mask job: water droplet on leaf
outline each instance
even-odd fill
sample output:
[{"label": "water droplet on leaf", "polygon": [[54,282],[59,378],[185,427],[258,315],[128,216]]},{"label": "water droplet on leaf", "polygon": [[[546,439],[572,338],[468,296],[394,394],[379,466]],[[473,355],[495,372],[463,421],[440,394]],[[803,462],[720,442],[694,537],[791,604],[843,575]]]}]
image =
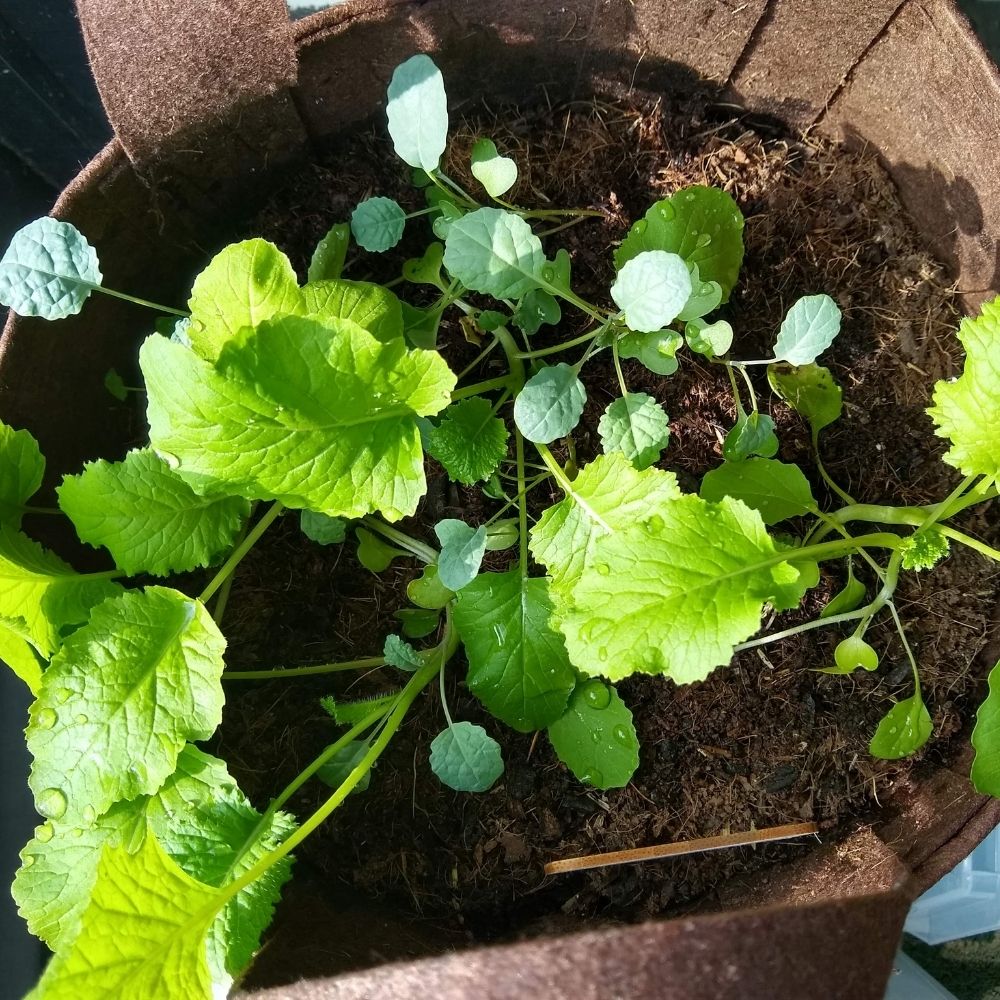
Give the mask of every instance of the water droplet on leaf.
[{"label": "water droplet on leaf", "polygon": [[25,869],[30,868],[34,864],[36,859],[34,855],[28,854],[23,857],[22,862],[22,867]]},{"label": "water droplet on leaf", "polygon": [[39,814],[49,819],[59,819],[65,814],[67,806],[67,798],[61,790],[56,788],[44,789],[38,796],[35,805]]},{"label": "water droplet on leaf", "polygon": [[92,824],[96,818],[96,811],[92,805],[86,805],[82,812],[82,817],[85,823]]},{"label": "water droplet on leaf", "polygon": [[701,233],[696,240],[696,247],[701,248],[708,246],[711,242],[711,236],[706,233]]},{"label": "water droplet on leaf", "polygon": [[63,704],[72,696],[72,691],[67,688],[61,688],[56,690],[55,697],[58,703]]},{"label": "water droplet on leaf", "polygon": [[89,721],[89,717],[84,714],[78,714],[75,718],[76,723],[80,725],[86,725]]},{"label": "water droplet on leaf", "polygon": [[610,571],[610,566],[605,563],[598,563],[596,566],[596,570],[600,575],[605,576],[609,575]]},{"label": "water droplet on leaf", "polygon": [[52,838],[54,834],[54,829],[51,823],[47,822],[39,827],[36,831],[35,836],[42,843],[48,843]]},{"label": "water droplet on leaf", "polygon": [[602,681],[594,680],[587,683],[583,691],[583,697],[589,707],[599,710],[607,708],[611,701],[611,691]]},{"label": "water droplet on leaf", "polygon": [[58,719],[57,713],[51,708],[42,708],[36,713],[34,721],[37,728],[45,730],[52,729],[56,723]]},{"label": "water droplet on leaf", "polygon": [[624,725],[615,726],[614,735],[617,741],[628,746],[631,742],[631,736],[628,730]]}]

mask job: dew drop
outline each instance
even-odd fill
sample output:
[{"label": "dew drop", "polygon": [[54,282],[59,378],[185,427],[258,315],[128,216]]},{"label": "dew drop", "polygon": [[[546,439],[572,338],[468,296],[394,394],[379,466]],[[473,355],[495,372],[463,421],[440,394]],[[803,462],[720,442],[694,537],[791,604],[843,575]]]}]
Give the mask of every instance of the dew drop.
[{"label": "dew drop", "polygon": [[58,719],[57,713],[51,708],[42,708],[36,714],[34,720],[36,727],[40,729],[47,730],[52,729],[56,723]]},{"label": "dew drop", "polygon": [[75,828],[70,831],[70,836],[75,839],[80,839],[83,835],[84,831],[80,828]]},{"label": "dew drop", "polygon": [[93,806],[88,804],[82,811],[82,818],[86,824],[92,824],[96,818],[96,811]]},{"label": "dew drop", "polygon": [[653,515],[643,524],[650,533],[656,533],[662,531],[664,526],[664,520],[658,515]]},{"label": "dew drop", "polygon": [[587,683],[583,690],[583,697],[588,706],[594,709],[599,710],[607,708],[611,701],[611,691],[604,683],[598,680],[594,680]]},{"label": "dew drop", "polygon": [[608,649],[602,646],[598,651],[598,657],[601,662],[606,662],[609,656]]},{"label": "dew drop", "polygon": [[696,248],[703,248],[707,246],[711,243],[711,236],[706,233],[702,233],[697,237],[696,244]]},{"label": "dew drop", "polygon": [[23,856],[22,861],[22,868],[26,869],[31,867],[35,862],[36,859],[34,855],[28,854]]},{"label": "dew drop", "polygon": [[498,623],[493,625],[493,631],[497,641],[498,646],[503,647],[506,640],[506,630],[504,626]]},{"label": "dew drop", "polygon": [[585,641],[590,641],[595,633],[597,626],[595,622],[591,621],[584,624],[581,628],[581,638]]},{"label": "dew drop", "polygon": [[71,698],[73,692],[69,689],[64,687],[56,690],[54,695],[56,700],[59,704],[63,704]]},{"label": "dew drop", "polygon": [[602,772],[595,768],[588,773],[582,780],[596,787],[600,787],[604,784],[604,780]]},{"label": "dew drop", "polygon": [[631,743],[631,737],[627,728],[623,725],[615,726],[614,733],[615,739],[620,743],[627,745]]},{"label": "dew drop", "polygon": [[59,819],[66,813],[67,801],[65,794],[58,788],[49,788],[42,791],[37,797],[35,805],[39,814],[49,819]]},{"label": "dew drop", "polygon": [[592,741],[596,744],[600,741],[601,735],[597,730],[591,732]]},{"label": "dew drop", "polygon": [[599,563],[595,566],[597,571],[600,575],[605,576],[610,575],[610,566],[605,563]]},{"label": "dew drop", "polygon": [[52,838],[54,834],[54,829],[51,823],[48,822],[38,827],[35,833],[36,839],[42,843],[48,843]]},{"label": "dew drop", "polygon": [[640,219],[633,225],[633,230],[636,234],[641,235],[645,233],[648,227],[648,222],[644,219]]},{"label": "dew drop", "polygon": [[659,216],[665,221],[671,221],[675,216],[675,212],[673,206],[668,203],[659,207]]},{"label": "dew drop", "polygon": [[180,459],[176,456],[167,452],[159,452],[158,455],[167,465],[170,469],[178,469],[180,466]]},{"label": "dew drop", "polygon": [[85,714],[78,714],[75,718],[75,722],[80,725],[86,725],[89,721],[89,717]]},{"label": "dew drop", "polygon": [[697,196],[693,192],[689,192],[684,195],[686,202],[693,202]]}]

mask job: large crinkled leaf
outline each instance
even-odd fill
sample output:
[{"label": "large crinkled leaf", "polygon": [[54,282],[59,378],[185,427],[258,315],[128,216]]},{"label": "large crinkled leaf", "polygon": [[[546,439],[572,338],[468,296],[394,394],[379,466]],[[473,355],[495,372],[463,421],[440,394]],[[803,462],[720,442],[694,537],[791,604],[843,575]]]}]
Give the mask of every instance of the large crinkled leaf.
[{"label": "large crinkled leaf", "polygon": [[496,470],[507,452],[508,431],[503,420],[493,414],[493,405],[481,396],[453,403],[445,410],[439,424],[427,433],[426,451],[441,464],[451,479],[469,485],[489,478]]},{"label": "large crinkled leaf", "polygon": [[0,262],[0,302],[21,316],[38,316],[48,320],[56,320],[78,313],[93,290],[101,285],[102,277],[96,253],[81,233],[69,223],[45,217],[31,222],[16,233]]},{"label": "large crinkled leaf", "polygon": [[745,220],[730,194],[718,188],[695,185],[680,190],[650,207],[643,218],[633,225],[624,241],[615,253],[615,265],[619,270],[628,261],[644,251],[660,250],[678,254],[688,263],[697,264],[701,282],[718,281],[723,291],[722,301],[727,301],[738,278],[744,251],[742,234]]},{"label": "large crinkled leaf", "polygon": [[430,57],[424,54],[416,54],[395,68],[387,92],[387,108],[388,130],[398,156],[410,166],[430,172],[436,169],[447,144],[448,118],[447,103],[442,74]]},{"label": "large crinkled leaf", "polygon": [[289,506],[353,519],[378,510],[391,521],[413,513],[426,488],[417,417],[437,413],[447,405],[456,379],[437,352],[408,350],[400,337],[384,344],[357,325],[343,319],[326,325],[293,316],[263,323],[240,343],[229,344],[215,367],[183,348],[156,337],[146,340],[140,351],[140,364],[146,379],[151,444],[198,491],[241,495],[250,499],[279,499]]},{"label": "large crinkled leaf", "polygon": [[0,615],[0,663],[4,663],[26,684],[33,695],[37,695],[41,685],[42,668],[41,655],[37,648],[24,619]]},{"label": "large crinkled leaf", "polygon": [[619,451],[597,458],[582,469],[573,484],[574,496],[570,496],[546,510],[530,533],[530,549],[535,558],[547,568],[551,577],[550,592],[561,591],[569,595],[582,573],[598,538],[610,531],[623,530],[655,513],[662,504],[680,495],[675,474],[654,468],[638,471]]},{"label": "large crinkled leaf", "polygon": [[22,506],[40,487],[45,467],[45,462],[35,438],[26,430],[16,430],[0,421],[0,523],[15,528],[19,527],[22,514]]},{"label": "large crinkled leaf", "polygon": [[239,497],[207,498],[199,495],[149,448],[129,452],[124,461],[113,463],[102,460],[86,464],[82,473],[65,477],[58,491],[59,506],[72,521],[81,540],[95,547],[106,546],[119,569],[130,575],[146,572],[160,577],[210,565],[230,549],[250,513],[249,501]]},{"label": "large crinkled leaf", "polygon": [[32,642],[46,658],[58,648],[63,628],[85,622],[93,606],[122,591],[119,585],[100,575],[79,574],[56,556],[25,535],[0,524],[0,615],[24,621]]},{"label": "large crinkled leaf", "polygon": [[[280,812],[258,828],[261,818],[237,787],[223,763],[188,744],[181,753],[176,768],[156,794],[117,803],[90,824],[73,826],[61,821],[46,821],[22,852],[22,862],[11,891],[30,930],[58,953],[71,943],[97,877],[97,868],[103,847],[126,848],[131,854],[140,848],[149,830],[168,854],[188,875],[216,887],[231,882],[283,839],[294,827],[291,818]],[[283,860],[264,878],[243,889],[216,918],[210,938],[214,980],[237,974],[246,966],[270,917],[281,887],[290,874],[290,861]]]},{"label": "large crinkled leaf", "polygon": [[151,587],[109,599],[94,609],[89,622],[67,639],[44,673],[40,695],[31,708],[26,740],[34,759],[29,780],[38,812],[51,820],[75,823],[105,812],[114,802],[156,792],[173,771],[185,742],[209,738],[221,720],[224,699],[221,684],[225,641],[203,604],[165,587]]},{"label": "large crinkled leaf", "polygon": [[987,696],[978,709],[976,724],[972,734],[972,744],[975,750],[975,756],[971,772],[972,781],[978,792],[1000,798],[1000,662],[992,668],[989,675]]},{"label": "large crinkled leaf", "polygon": [[598,429],[605,453],[622,452],[638,470],[647,468],[658,460],[669,439],[669,419],[662,407],[653,397],[643,393],[630,393],[610,403],[599,421]]},{"label": "large crinkled leaf", "polygon": [[102,855],[92,896],[82,918],[80,932],[69,948],[52,960],[29,1000],[81,1000],[86,997],[114,1000],[214,1000],[205,938],[217,912],[226,903],[224,891],[196,882],[175,864],[151,835],[134,854],[123,848],[106,848]]},{"label": "large crinkled leaf", "polygon": [[573,664],[584,673],[616,680],[636,672],[666,674],[680,684],[704,679],[714,669],[731,661],[734,646],[759,630],[764,603],[786,607],[797,598],[803,573],[787,561],[793,553],[782,553],[767,532],[758,512],[729,497],[717,504],[686,495],[658,503],[651,511],[596,538],[588,549],[585,566],[571,592],[560,588],[553,591],[556,615]]},{"label": "large crinkled leaf", "polygon": [[201,357],[215,361],[225,345],[246,328],[254,328],[266,320],[285,315],[308,316],[323,322],[349,318],[382,341],[402,336],[402,316],[400,302],[391,291],[371,283],[340,280],[315,280],[300,289],[290,261],[276,246],[262,239],[253,239],[225,247],[196,278],[189,302],[191,320],[186,332],[191,345]]},{"label": "large crinkled leaf", "polygon": [[957,468],[965,475],[983,475],[989,483],[1000,481],[1000,297],[983,304],[979,317],[963,319],[957,334],[967,354],[962,376],[954,381],[938,381],[934,394],[934,405],[927,411],[937,426],[935,433],[951,442],[951,447],[943,457],[946,462]]},{"label": "large crinkled leaf", "polygon": [[450,274],[466,287],[499,298],[517,299],[538,285],[545,259],[540,240],[534,234],[526,221],[514,213],[495,208],[482,208],[467,214],[452,224],[446,238],[444,264]]},{"label": "large crinkled leaf", "polygon": [[463,642],[469,663],[467,685],[493,715],[520,732],[544,728],[561,715],[575,683],[575,673],[568,659],[562,637],[549,624],[551,605],[546,578],[523,578],[518,568],[504,573],[483,573],[460,591],[454,614],[456,628]]}]

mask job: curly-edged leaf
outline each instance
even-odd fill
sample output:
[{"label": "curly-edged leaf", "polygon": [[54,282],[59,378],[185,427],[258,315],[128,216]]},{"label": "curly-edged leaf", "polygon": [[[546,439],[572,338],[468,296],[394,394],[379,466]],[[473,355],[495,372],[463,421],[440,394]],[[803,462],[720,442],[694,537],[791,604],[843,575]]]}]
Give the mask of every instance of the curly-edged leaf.
[{"label": "curly-edged leaf", "polygon": [[615,400],[606,409],[599,422],[598,428],[605,453],[618,451],[625,455],[637,469],[645,469],[658,460],[669,439],[669,419],[662,407],[654,398],[644,393],[631,393]]},{"label": "curly-edged leaf", "polygon": [[676,254],[658,250],[643,252],[628,260],[621,268],[610,290],[613,300],[623,310],[625,324],[633,331],[643,333],[655,332],[671,323],[679,314],[690,297],[692,289],[691,276],[683,259]]},{"label": "curly-edged leaf", "polygon": [[357,525],[355,531],[358,543],[357,556],[362,565],[374,573],[382,573],[397,557],[406,557],[410,554],[390,544],[380,537]]},{"label": "curly-edged leaf", "polygon": [[683,322],[689,322],[697,320],[711,312],[719,306],[722,300],[722,287],[717,281],[703,281],[700,276],[698,265],[692,261],[687,264],[691,277],[692,291],[682,310],[677,314],[677,319]]},{"label": "curly-edged leaf", "polygon": [[343,270],[350,238],[350,226],[346,223],[338,223],[333,226],[315,247],[309,266],[307,276],[308,282],[339,279]]},{"label": "curly-edged leaf", "polygon": [[716,505],[689,494],[657,504],[651,513],[596,537],[587,553],[584,567],[571,593],[559,588],[553,590],[556,619],[566,639],[571,662],[584,674],[616,680],[636,672],[663,673],[682,684],[704,679],[712,670],[731,661],[734,646],[758,630],[765,603],[785,608],[799,598],[803,573],[815,574],[815,564],[801,570],[793,565],[794,550],[783,553],[766,531],[759,514],[741,502],[727,497]]},{"label": "curly-edged leaf", "polygon": [[379,285],[367,282],[342,280],[326,280],[309,283],[301,289],[301,305],[296,312],[331,327],[331,332],[336,329],[338,320],[349,320],[371,333],[377,340],[388,343],[403,335],[403,304],[391,291]]},{"label": "curly-edged leaf", "polygon": [[723,457],[730,462],[739,462],[755,455],[765,458],[771,458],[778,452],[778,443],[775,433],[775,425],[771,416],[754,411],[749,414],[740,411],[736,424],[728,433],[723,443]]},{"label": "curly-edged leaf", "polygon": [[402,274],[406,281],[416,284],[428,284],[444,291],[447,287],[441,276],[441,269],[443,261],[444,245],[439,242],[431,242],[421,257],[408,259],[403,265]]},{"label": "curly-edged leaf", "polygon": [[506,453],[509,434],[503,420],[494,415],[492,404],[481,396],[453,403],[444,411],[440,423],[429,432],[425,446],[428,453],[442,465],[452,480],[468,485],[486,479],[495,472]]},{"label": "curly-edged leaf", "polygon": [[696,185],[680,190],[650,207],[643,219],[637,221],[615,254],[615,265],[619,269],[628,261],[644,251],[659,250],[678,254],[688,263],[698,264],[701,282],[717,281],[723,290],[723,301],[727,301],[737,281],[743,258],[743,216],[730,195],[719,188]]},{"label": "curly-edged leaf", "polygon": [[929,570],[950,553],[950,541],[939,529],[931,527],[915,533],[905,539],[899,550],[902,557],[902,565],[904,569],[915,570]]},{"label": "curly-edged leaf", "polygon": [[732,327],[727,321],[720,320],[710,324],[700,319],[695,319],[688,322],[685,327],[685,338],[689,348],[695,353],[703,355],[710,358],[723,356],[729,351],[732,345],[734,334]]},{"label": "curly-edged leaf", "polygon": [[976,723],[971,739],[975,752],[971,773],[972,782],[978,792],[1000,798],[1000,662],[990,670],[988,682],[988,695],[978,709]]},{"label": "curly-edged leaf", "polygon": [[508,298],[517,299],[537,285],[545,260],[540,240],[534,234],[526,221],[514,213],[494,208],[482,208],[465,215],[450,226],[445,243],[444,264],[449,273],[466,287],[501,299]]},{"label": "curly-edged leaf", "polygon": [[1000,321],[1000,297],[983,304],[979,317],[962,319],[957,335],[967,354],[962,376],[954,381],[938,381],[934,393],[934,404],[927,412],[937,426],[935,435],[950,440],[951,446],[942,459],[966,475],[982,475],[992,484],[1000,480]]},{"label": "curly-edged leaf", "polygon": [[20,526],[22,507],[31,496],[40,488],[45,468],[45,462],[35,438],[27,430],[16,430],[0,421],[0,523],[15,528]]},{"label": "curly-edged leaf", "polygon": [[208,498],[200,496],[158,456],[148,448],[130,452],[123,461],[114,463],[101,460],[86,464],[82,473],[65,477],[57,492],[61,509],[72,521],[80,539],[96,548],[103,546],[111,553],[117,567],[129,576],[144,573],[165,576],[213,564],[231,548],[249,515],[249,501],[239,497]]},{"label": "curly-edged leaf", "polygon": [[395,246],[403,236],[406,218],[405,212],[394,199],[378,196],[363,201],[355,208],[351,218],[351,230],[356,241],[362,248],[372,252],[384,252]]},{"label": "curly-edged leaf", "polygon": [[456,595],[442,583],[438,575],[438,568],[436,564],[429,564],[424,569],[421,575],[408,583],[406,590],[408,598],[420,608],[431,610],[437,610],[445,607],[451,599]]},{"label": "curly-edged leaf", "polygon": [[[539,287],[528,291],[522,298],[515,309],[512,320],[526,335],[536,334],[542,325],[555,325],[560,322],[562,314],[559,302],[551,293]],[[501,318],[501,323],[506,321]],[[482,316],[480,322],[482,326]]]},{"label": "curly-edged leaf", "polygon": [[209,738],[221,720],[223,697],[221,682],[225,641],[204,606],[176,591],[156,586],[107,600],[94,609],[89,622],[67,638],[45,672],[39,697],[31,708],[26,740],[34,759],[29,780],[40,815],[70,823],[86,817],[88,810],[99,815],[117,801],[156,792],[173,770],[185,742]]},{"label": "curly-edged leaf", "polygon": [[560,716],[575,682],[575,673],[568,659],[562,638],[549,624],[551,605],[546,578],[523,578],[518,568],[501,574],[483,573],[460,592],[454,614],[456,628],[464,644],[469,664],[467,686],[493,715],[513,728],[524,732],[543,728]]},{"label": "curly-edged leaf", "polygon": [[200,491],[242,495],[249,499],[278,499],[290,506],[353,519],[378,510],[391,521],[413,513],[426,488],[417,417],[436,413],[447,405],[456,379],[437,352],[409,351],[400,337],[384,344],[350,320],[333,321],[328,327],[307,319],[289,317],[265,322],[241,342],[228,345],[216,368],[185,349],[156,337],[147,339],[139,353],[146,381],[151,444],[158,453],[176,459],[175,470]]},{"label": "curly-edged leaf", "polygon": [[402,608],[394,612],[395,617],[400,621],[403,633],[406,637],[414,639],[424,638],[434,632],[438,627],[440,616],[438,610],[430,610],[422,608]]},{"label": "curly-edged leaf", "polygon": [[561,363],[554,366],[544,366],[528,380],[515,400],[513,411],[515,423],[525,438],[536,443],[548,443],[571,432],[580,420],[587,397],[585,389],[574,367]]},{"label": "curly-edged leaf", "polygon": [[102,277],[96,253],[81,233],[69,223],[45,217],[32,222],[15,233],[9,246],[0,261],[0,302],[21,316],[38,316],[48,320],[56,320],[78,313],[93,290],[101,286]]},{"label": "curly-edged leaf", "polygon": [[49,657],[59,646],[63,628],[86,621],[93,606],[121,592],[121,587],[101,574],[88,575],[78,574],[59,558],[22,533],[0,524],[0,615],[8,618],[23,619],[33,644],[44,657]]},{"label": "curly-edged leaf", "polygon": [[442,584],[454,592],[458,592],[472,581],[478,573],[486,550],[487,538],[487,530],[485,526],[473,527],[458,519],[446,519],[439,522],[434,529],[441,546],[438,562],[438,575]]},{"label": "curly-edged leaf", "polygon": [[558,756],[581,782],[600,789],[620,788],[628,784],[639,763],[639,743],[634,727],[632,714],[612,687],[598,680],[590,680],[577,685],[563,715],[548,727],[548,736]]},{"label": "curly-edged leaf", "polygon": [[[370,749],[368,742],[353,739],[347,743],[333,756],[324,763],[316,773],[316,777],[330,788],[335,789],[339,788],[361,762]],[[371,778],[371,769],[370,767],[349,794],[361,793],[369,789]]]},{"label": "curly-edged leaf", "polygon": [[42,654],[38,649],[23,618],[16,618],[0,615],[0,663],[4,663],[26,684],[33,695],[37,695],[41,685],[42,669]]},{"label": "curly-edged leaf", "polygon": [[346,539],[347,523],[344,519],[306,510],[300,512],[300,526],[303,533],[311,540],[323,545],[342,543]]},{"label": "curly-edged leaf", "polygon": [[463,721],[451,725],[432,740],[430,752],[430,767],[442,783],[456,791],[471,792],[486,792],[505,771],[499,744],[488,735],[482,727]]},{"label": "curly-edged leaf", "polygon": [[836,421],[842,413],[842,391],[827,368],[813,364],[798,367],[779,364],[768,365],[768,380],[773,390],[808,422],[814,434]]},{"label": "curly-edged leaf", "polygon": [[727,496],[740,500],[759,512],[765,524],[771,525],[791,517],[807,514],[817,509],[810,485],[798,466],[764,458],[752,458],[739,462],[727,462],[706,474],[702,482],[699,494],[705,500],[716,502]]},{"label": "curly-edged leaf", "polygon": [[819,355],[828,348],[840,331],[841,313],[836,303],[829,295],[820,294],[801,297],[793,304],[782,322],[774,350],[776,360],[799,366],[812,364]]},{"label": "curly-edged leaf", "polygon": [[52,959],[31,997],[35,1000],[79,1000],[83,997],[100,997],[106,1000],[213,1000],[213,986],[206,945],[207,936],[216,914],[226,904],[225,892],[193,880],[166,854],[154,836],[148,836],[135,854],[124,848],[104,848],[93,892],[81,919],[80,932],[66,951]]},{"label": "curly-edged leaf", "polygon": [[[399,635],[391,634],[386,637],[383,651],[383,655],[387,663],[407,673],[412,673],[424,665],[424,658],[415,650],[413,646],[406,642]],[[438,622],[436,613],[433,617],[435,628]]]},{"label": "curly-edged leaf", "polygon": [[637,359],[649,370],[661,375],[668,376],[677,371],[678,365],[676,358],[676,352],[683,342],[683,338],[673,330],[661,330],[648,333],[630,333],[619,339],[617,346],[620,357]]},{"label": "curly-edged leaf", "polygon": [[473,146],[471,153],[471,172],[483,187],[491,198],[499,198],[515,185],[518,175],[518,169],[514,159],[500,155],[494,142],[487,138],[480,138]]},{"label": "curly-edged leaf", "polygon": [[918,693],[910,698],[904,699],[894,705],[880,722],[870,743],[869,750],[873,757],[886,760],[895,760],[909,756],[926,744],[933,732],[931,716]]},{"label": "curly-edged leaf", "polygon": [[[235,879],[288,834],[295,824],[287,814],[277,813],[261,826],[261,815],[252,808],[227,771],[225,764],[188,744],[179,756],[177,767],[156,794],[114,804],[106,814],[78,827],[50,821],[38,828],[34,839],[22,851],[22,866],[13,882],[13,895],[31,931],[60,953],[73,939],[95,883],[102,849],[106,846],[136,852],[149,830],[168,854],[189,875],[215,887]],[[271,916],[280,888],[290,873],[290,861],[284,860],[241,892],[217,917],[211,931],[214,940],[213,979],[238,974],[248,963]]]},{"label": "curly-edged leaf", "polygon": [[573,484],[574,494],[545,511],[530,533],[530,549],[535,558],[546,567],[551,577],[550,592],[562,591],[568,600],[588,561],[598,539],[609,532],[621,530],[650,517],[665,501],[681,496],[674,473],[653,468],[637,471],[623,454],[617,452],[597,458],[582,469]]},{"label": "curly-edged leaf", "polygon": [[394,69],[387,93],[387,108],[388,130],[398,156],[411,167],[420,168],[429,173],[436,169],[447,144],[448,118],[447,100],[442,75],[430,57],[424,54],[416,54]]}]

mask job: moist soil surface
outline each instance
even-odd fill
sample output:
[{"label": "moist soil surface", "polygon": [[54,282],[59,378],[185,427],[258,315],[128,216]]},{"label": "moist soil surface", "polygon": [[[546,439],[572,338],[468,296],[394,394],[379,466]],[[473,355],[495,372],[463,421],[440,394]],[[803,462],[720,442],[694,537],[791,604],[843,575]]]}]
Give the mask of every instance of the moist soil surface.
[{"label": "moist soil surface", "polygon": [[[918,659],[935,738],[915,761],[882,762],[868,756],[868,740],[893,700],[913,693],[910,672],[894,628],[880,620],[867,637],[883,656],[880,670],[846,677],[820,674],[843,631],[826,629],[745,652],[703,682],[687,686],[646,676],[619,684],[641,740],[640,767],[626,789],[600,792],[582,785],[560,763],[543,735],[517,734],[490,718],[465,688],[461,653],[447,669],[451,715],[483,725],[502,745],[507,771],[486,795],[458,794],[441,785],[427,767],[428,746],[445,722],[436,690],[424,694],[376,767],[369,791],[352,797],[298,852],[298,877],[317,876],[330,900],[360,893],[433,926],[436,944],[509,939],[526,932],[676,913],[712,897],[731,879],[810,849],[803,843],[746,848],[548,878],[541,871],[550,859],[815,820],[825,840],[865,824],[914,769],[955,753],[984,681],[974,661],[986,638],[995,603],[996,571],[967,549],[930,572],[904,575],[896,601]],[[843,333],[823,358],[845,390],[844,416],[822,434],[822,452],[830,474],[859,501],[915,505],[943,498],[956,480],[925,412],[934,382],[959,370],[956,299],[945,270],[921,247],[888,178],[874,158],[815,139],[778,134],[696,99],[672,107],[636,97],[628,104],[596,102],[485,114],[463,125],[451,147],[449,173],[472,190],[467,153],[477,135],[490,135],[521,167],[513,202],[527,206],[598,208],[606,212],[545,239],[547,254],[564,245],[572,253],[575,290],[607,304],[613,247],[652,202],[691,182],[723,186],[746,214],[746,257],[738,289],[720,313],[737,331],[733,357],[765,358],[786,309],[800,295],[827,291],[843,309]],[[295,514],[283,517],[238,569],[224,624],[233,670],[305,665],[379,654],[418,567],[404,558],[376,577],[357,562],[354,543],[321,547],[302,536]],[[332,740],[336,729],[319,705],[320,696],[365,697],[400,686],[401,674],[389,668],[368,674],[231,684],[218,747],[251,798],[261,807]],[[329,150],[291,179],[247,229],[288,251],[303,278],[313,246],[362,198],[382,193],[417,211],[424,203],[377,125]],[[629,387],[660,399],[671,418],[671,440],[662,461],[690,492],[721,459],[721,439],[736,419],[726,373],[685,352],[679,373],[663,379],[631,360],[623,363]],[[403,530],[434,543],[429,526],[446,515],[479,524],[499,506],[474,488],[455,487],[428,458],[429,493]],[[598,453],[597,421],[620,391],[607,351],[583,369],[589,401],[575,440],[581,465]],[[801,464],[827,510],[841,506],[816,473],[805,424],[758,383],[757,389],[776,421],[782,460]],[[417,218],[395,254],[351,258],[346,277],[388,279],[428,242],[427,222]],[[814,617],[843,583],[843,566],[831,563],[801,609],[764,623],[773,631]],[[457,372],[478,354],[455,319],[445,318],[438,343]],[[301,974],[365,964],[384,955],[347,953],[342,942]],[[533,339],[540,346],[579,335],[585,320],[565,306],[561,326]],[[289,804],[303,818],[324,799],[326,789],[314,781]],[[531,496],[532,518],[561,498],[555,486],[542,485]],[[983,514],[966,514],[962,527],[989,538]],[[515,556],[488,552],[486,569],[503,570]],[[426,290],[404,284],[395,290],[418,306]],[[501,374],[488,360],[468,380]],[[425,950],[395,941],[397,952]]]}]

